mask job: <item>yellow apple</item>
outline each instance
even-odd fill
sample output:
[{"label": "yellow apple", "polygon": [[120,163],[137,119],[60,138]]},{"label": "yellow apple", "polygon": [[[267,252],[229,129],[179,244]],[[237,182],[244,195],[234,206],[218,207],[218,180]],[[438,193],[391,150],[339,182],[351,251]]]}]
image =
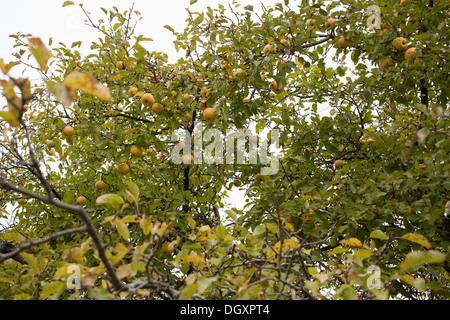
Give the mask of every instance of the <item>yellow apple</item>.
[{"label": "yellow apple", "polygon": [[101,180],[97,181],[95,184],[95,188],[98,190],[104,190],[106,186],[106,184]]},{"label": "yellow apple", "polygon": [[67,137],[69,138],[73,136],[75,132],[73,128],[69,125],[67,125],[67,126],[63,128],[62,133],[63,137]]},{"label": "yellow apple", "polygon": [[52,148],[57,144],[52,140],[47,140],[46,145],[48,148]]},{"label": "yellow apple", "polygon": [[182,121],[186,122],[190,122],[191,118],[191,115],[188,113],[184,114],[182,117]]},{"label": "yellow apple", "polygon": [[130,87],[128,91],[128,95],[131,97],[135,95],[136,94],[138,89],[136,87],[132,86],[133,87]]},{"label": "yellow apple", "polygon": [[135,145],[133,145],[130,150],[130,154],[135,157],[139,157],[143,155],[143,151],[142,147]]},{"label": "yellow apple", "polygon": [[307,19],[306,23],[306,27],[311,28],[309,27],[314,27],[315,23],[315,19]]},{"label": "yellow apple", "polygon": [[244,80],[246,78],[247,74],[242,68],[237,68],[233,73],[233,77],[236,78],[240,80]]},{"label": "yellow apple", "polygon": [[129,165],[126,163],[122,163],[118,166],[117,170],[120,175],[125,175],[129,173],[130,169]]},{"label": "yellow apple", "polygon": [[155,102],[155,100],[152,94],[148,93],[146,93],[142,95],[141,100],[144,106],[152,106]]},{"label": "yellow apple", "polygon": [[152,109],[155,114],[159,115],[163,112],[164,108],[161,103],[155,103],[152,105]]},{"label": "yellow apple", "polygon": [[416,49],[416,47],[412,47],[408,49],[407,49],[404,55],[405,59],[405,60],[409,61],[412,60],[413,56],[414,56],[414,52]]},{"label": "yellow apple", "polygon": [[200,107],[203,112],[207,107],[207,99],[202,99],[200,103]]},{"label": "yellow apple", "polygon": [[400,3],[400,5],[407,5],[411,4],[411,0],[401,0]]},{"label": "yellow apple", "polygon": [[343,160],[339,159],[335,161],[334,164],[335,169],[337,169],[337,170],[342,168],[344,164]]},{"label": "yellow apple", "polygon": [[274,80],[271,85],[271,88],[274,93],[278,94],[282,92],[283,92],[284,88],[284,85],[281,84],[280,87],[275,80]]},{"label": "yellow apple", "polygon": [[123,61],[118,61],[116,64],[116,66],[118,70],[121,70],[125,69],[125,65]]},{"label": "yellow apple", "polygon": [[400,52],[405,51],[407,48],[407,40],[405,38],[401,37],[398,37],[393,40],[392,44],[395,49]]},{"label": "yellow apple", "polygon": [[393,66],[394,64],[394,60],[390,57],[387,58],[379,62],[379,66],[383,71],[386,67],[390,66]]},{"label": "yellow apple", "polygon": [[189,100],[191,96],[188,94],[184,94],[182,98],[182,102],[184,103]]},{"label": "yellow apple", "polygon": [[210,107],[207,107],[203,112],[203,116],[205,120],[209,122],[214,120],[216,116],[215,113],[215,109]]},{"label": "yellow apple", "polygon": [[234,179],[233,184],[235,184],[233,185],[237,187],[241,186],[242,182],[240,179]]},{"label": "yellow apple", "polygon": [[344,49],[348,47],[349,43],[348,39],[343,36],[340,36],[335,42],[335,46],[340,49]]}]

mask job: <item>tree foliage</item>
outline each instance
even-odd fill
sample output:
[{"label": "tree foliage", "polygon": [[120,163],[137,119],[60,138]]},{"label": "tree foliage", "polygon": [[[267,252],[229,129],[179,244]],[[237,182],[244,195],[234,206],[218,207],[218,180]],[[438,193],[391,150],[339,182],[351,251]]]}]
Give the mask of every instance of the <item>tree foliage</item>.
[{"label": "tree foliage", "polygon": [[[1,60],[3,95],[8,105],[0,112],[3,141],[0,147],[0,208],[4,216],[14,215],[13,224],[3,227],[0,238],[16,245],[16,250],[0,255],[0,298],[9,299],[377,299],[447,299],[449,279],[449,188],[448,37],[448,2],[428,0],[320,1],[285,1],[272,7],[241,7],[238,2],[196,13],[189,7],[185,30],[173,31],[175,47],[184,57],[170,63],[166,53],[146,50],[147,35],[135,35],[135,22],[142,17],[138,10],[103,9],[105,18],[95,23],[85,11],[88,23],[101,35],[85,57],[79,50],[81,42],[54,45],[24,34],[16,34],[16,61],[8,63]],[[262,164],[175,164],[169,157],[177,142],[172,140],[172,134],[182,129],[192,136],[197,123],[203,123],[203,131],[214,127],[224,133],[243,129],[256,133],[279,129],[279,171],[273,175],[259,176]],[[9,76],[10,69],[23,65],[40,72],[41,82]],[[237,188],[246,196],[244,209],[225,207],[226,194]],[[399,37],[406,38],[407,48],[394,48],[393,41]],[[28,264],[8,259],[19,253]],[[214,108],[214,116],[203,116],[205,107]],[[27,54],[36,59],[28,63]]]}]

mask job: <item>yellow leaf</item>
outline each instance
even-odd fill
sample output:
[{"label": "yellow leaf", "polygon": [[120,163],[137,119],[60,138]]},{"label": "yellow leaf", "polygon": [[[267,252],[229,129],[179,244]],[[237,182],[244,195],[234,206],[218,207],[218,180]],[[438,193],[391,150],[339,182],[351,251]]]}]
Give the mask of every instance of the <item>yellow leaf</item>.
[{"label": "yellow leaf", "polygon": [[359,239],[355,238],[348,238],[350,239],[345,239],[340,241],[340,243],[348,246],[357,247],[361,247],[362,245],[362,243]]},{"label": "yellow leaf", "polygon": [[68,107],[72,104],[73,98],[73,89],[61,83],[49,81],[45,84],[47,84],[47,88],[64,106]]},{"label": "yellow leaf", "polygon": [[315,274],[314,277],[315,278],[319,281],[320,284],[322,284],[326,281],[328,280],[328,274],[324,273],[317,273],[319,274]]},{"label": "yellow leaf", "polygon": [[[297,248],[299,245],[296,239],[295,238],[291,238],[283,241],[282,251],[291,250]],[[273,259],[276,255],[280,253],[281,242],[280,241],[270,248],[266,255],[267,259]]]},{"label": "yellow leaf", "polygon": [[108,102],[112,101],[112,96],[109,89],[105,86],[99,83],[91,74],[77,71],[74,71],[68,75],[62,83],[73,89],[77,89],[93,95],[103,100]]},{"label": "yellow leaf", "polygon": [[116,226],[118,230],[119,233],[124,240],[128,240],[130,238],[130,234],[127,225],[122,220],[117,218],[113,222]]},{"label": "yellow leaf", "polygon": [[30,44],[30,50],[33,55],[36,59],[39,64],[42,71],[46,71],[47,69],[47,64],[49,59],[53,57],[53,55],[50,50],[46,47],[40,38],[29,38],[28,40]]},{"label": "yellow leaf", "polygon": [[151,217],[145,217],[141,218],[139,223],[142,230],[143,230],[144,234],[144,235],[148,235],[152,229],[153,227],[151,219]]},{"label": "yellow leaf", "polygon": [[121,265],[116,269],[116,273],[120,280],[130,275],[132,270],[131,265]]},{"label": "yellow leaf", "polygon": [[195,252],[192,252],[187,255],[185,262],[202,263],[206,262],[205,261],[204,257]]},{"label": "yellow leaf", "polygon": [[411,233],[410,233],[403,235],[401,238],[414,242],[420,244],[426,248],[429,249],[433,248],[432,247],[430,243],[428,241],[423,235]]}]

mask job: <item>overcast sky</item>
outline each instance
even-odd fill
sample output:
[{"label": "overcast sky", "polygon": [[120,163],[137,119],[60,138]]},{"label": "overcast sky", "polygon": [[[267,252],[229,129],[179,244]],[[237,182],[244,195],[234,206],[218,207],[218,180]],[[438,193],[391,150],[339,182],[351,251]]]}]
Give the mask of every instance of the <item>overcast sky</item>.
[{"label": "overcast sky", "polygon": [[[68,45],[76,41],[83,41],[82,49],[89,48],[91,42],[99,37],[95,29],[89,27],[84,24],[85,15],[77,5],[62,7],[64,0],[20,0],[8,1],[2,0],[2,16],[0,22],[0,57],[7,61],[13,60],[10,55],[15,51],[13,47],[14,41],[8,36],[18,32],[31,34],[41,38],[46,44],[51,36],[53,43],[62,42]],[[73,1],[77,3],[83,3],[86,10],[93,14],[94,22],[105,17],[100,7],[110,10],[114,5],[121,11],[128,10],[134,2],[134,9],[140,11],[143,17],[137,27],[136,35],[141,34],[154,40],[146,46],[151,50],[169,53],[169,59],[178,54],[173,48],[173,37],[170,31],[162,27],[167,24],[179,31],[183,30],[186,23],[187,13],[186,8],[190,7],[190,11],[202,11],[208,6],[215,8],[220,3],[224,5],[229,4],[233,0],[200,0],[191,7],[190,0],[120,0],[115,1],[106,0]],[[250,4],[257,9],[261,7],[261,0],[237,0],[244,6]],[[274,4],[282,0],[264,0],[264,5]]]}]

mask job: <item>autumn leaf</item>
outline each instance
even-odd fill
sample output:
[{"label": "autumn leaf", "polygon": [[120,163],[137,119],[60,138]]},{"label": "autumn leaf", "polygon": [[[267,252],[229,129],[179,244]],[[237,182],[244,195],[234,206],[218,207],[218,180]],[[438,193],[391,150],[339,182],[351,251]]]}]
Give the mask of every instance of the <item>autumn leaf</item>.
[{"label": "autumn leaf", "polygon": [[47,64],[49,60],[53,57],[53,55],[50,50],[46,47],[40,38],[29,38],[28,40],[30,44],[30,50],[32,54],[36,59],[38,63],[40,66],[41,70],[45,72],[48,69]]},{"label": "autumn leaf", "polygon": [[359,239],[355,238],[348,238],[350,239],[345,239],[340,241],[341,244],[354,247],[360,247],[362,246],[362,242]]},{"label": "autumn leaf", "polygon": [[99,83],[91,74],[83,72],[73,71],[67,76],[63,82],[63,84],[70,88],[79,90],[96,96],[102,100],[108,102],[112,102],[112,96],[109,89],[105,86]]},{"label": "autumn leaf", "polygon": [[401,238],[414,242],[420,244],[426,248],[429,249],[433,248],[432,247],[430,243],[428,241],[423,235],[411,233],[410,233],[403,235]]},{"label": "autumn leaf", "polygon": [[51,93],[65,106],[68,107],[72,104],[74,95],[73,91],[74,90],[61,83],[52,81],[48,81],[46,84],[49,91]]},{"label": "autumn leaf", "polygon": [[113,222],[116,226],[118,230],[119,233],[124,240],[128,240],[130,237],[130,233],[127,226],[125,222],[124,222],[120,219],[115,219]]},{"label": "autumn leaf", "polygon": [[202,263],[206,262],[205,261],[204,257],[196,252],[192,252],[188,254],[185,260],[185,262]]}]

